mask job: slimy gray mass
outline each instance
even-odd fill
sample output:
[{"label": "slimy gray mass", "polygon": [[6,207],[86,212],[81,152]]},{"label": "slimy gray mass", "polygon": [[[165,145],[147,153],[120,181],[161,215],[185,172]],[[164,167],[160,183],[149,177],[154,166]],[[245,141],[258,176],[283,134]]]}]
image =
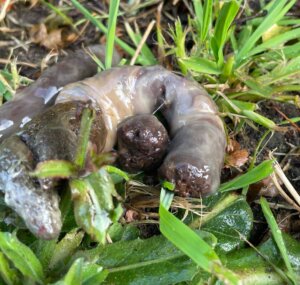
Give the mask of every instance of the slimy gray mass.
[{"label": "slimy gray mass", "polygon": [[[73,159],[72,151],[76,146],[82,106],[90,103],[97,111],[97,117],[90,140],[96,152],[100,153],[110,151],[117,141],[117,130],[120,123],[130,116],[145,114],[151,114],[159,107],[168,124],[170,141],[165,157],[158,170],[159,176],[172,182],[176,185],[176,191],[179,195],[198,197],[213,194],[217,189],[220,182],[220,173],[224,157],[226,140],[222,122],[218,115],[216,105],[202,87],[197,83],[176,75],[160,66],[144,67],[133,66],[113,68],[86,79],[66,85],[59,93],[55,100],[46,100],[42,101],[36,99],[36,89],[41,86],[36,83],[29,87],[31,92],[24,92],[27,99],[32,100],[30,105],[25,105],[23,110],[21,105],[16,100],[6,104],[0,109],[0,121],[11,120],[17,126],[15,130],[19,129],[23,119],[27,117],[34,118],[24,126],[23,131],[4,140],[0,148],[0,186],[5,195],[6,203],[22,217],[31,231],[40,238],[55,238],[59,234],[61,226],[60,215],[58,204],[58,196],[51,184],[45,186],[43,181],[38,181],[28,175],[28,171],[32,170],[37,162],[53,158]],[[55,142],[59,137],[63,138],[63,150],[57,150]],[[58,110],[63,110],[67,114],[67,119],[58,119],[55,114],[61,114]],[[18,108],[22,115],[16,117],[9,111]],[[50,89],[54,86],[58,89],[64,82],[48,85]],[[3,136],[8,137],[9,132],[0,130]],[[69,82],[79,80],[77,75],[71,80],[64,80]],[[26,212],[28,207],[34,209],[30,214]],[[50,127],[40,127],[45,123]],[[62,62],[59,69],[63,70]],[[79,66],[73,65],[74,70]],[[13,156],[10,162],[9,155]],[[80,76],[87,75],[83,72]],[[55,105],[49,108],[55,102]]]}]

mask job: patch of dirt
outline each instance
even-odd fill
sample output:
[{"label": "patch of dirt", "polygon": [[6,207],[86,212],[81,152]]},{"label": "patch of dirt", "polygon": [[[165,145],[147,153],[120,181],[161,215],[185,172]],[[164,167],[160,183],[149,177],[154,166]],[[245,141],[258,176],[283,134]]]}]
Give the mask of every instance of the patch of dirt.
[{"label": "patch of dirt", "polygon": [[[259,163],[268,158],[271,151],[278,161],[281,162],[283,169],[286,169],[286,175],[296,189],[300,190],[300,163],[299,150],[297,151],[300,145],[300,122],[285,128],[281,131],[277,131],[267,136],[267,137],[262,143],[263,148],[260,152],[257,158],[257,162]],[[262,101],[258,104],[259,108],[258,113],[272,120],[277,124],[278,124],[284,121],[288,118],[300,117],[300,109],[293,104],[283,103],[272,101]],[[241,145],[241,147],[247,149],[250,154],[253,154],[259,143],[266,131],[266,128],[259,126],[255,129],[246,124],[244,130],[238,134],[236,139]]]}]

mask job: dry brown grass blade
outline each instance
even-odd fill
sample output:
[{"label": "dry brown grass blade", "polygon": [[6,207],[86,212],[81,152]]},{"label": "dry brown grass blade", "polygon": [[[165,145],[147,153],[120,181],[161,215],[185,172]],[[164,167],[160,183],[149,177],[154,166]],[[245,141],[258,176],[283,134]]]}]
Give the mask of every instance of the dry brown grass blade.
[{"label": "dry brown grass blade", "polygon": [[4,20],[6,16],[7,10],[8,12],[9,7],[11,4],[11,0],[5,0],[3,4],[1,5],[2,7],[1,6],[0,17],[0,22]]},{"label": "dry brown grass blade", "polygon": [[139,54],[140,54],[141,50],[149,35],[155,24],[155,20],[152,20],[148,26],[135,52],[135,53],[130,62],[130,65],[134,65]]}]

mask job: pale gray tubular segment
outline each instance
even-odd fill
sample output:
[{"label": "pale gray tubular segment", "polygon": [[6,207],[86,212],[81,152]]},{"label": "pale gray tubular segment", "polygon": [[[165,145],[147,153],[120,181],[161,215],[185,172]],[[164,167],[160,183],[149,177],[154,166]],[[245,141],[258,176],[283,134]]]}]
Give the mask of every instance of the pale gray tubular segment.
[{"label": "pale gray tubular segment", "polygon": [[0,190],[4,193],[5,203],[16,212],[24,221],[29,230],[39,238],[48,239],[56,238],[59,234],[62,226],[61,219],[61,214],[59,208],[59,197],[57,193],[53,191],[45,191],[40,186],[28,173],[33,170],[34,164],[33,155],[27,146],[21,141],[19,137],[13,135],[4,141],[0,147]]},{"label": "pale gray tubular segment", "polygon": [[[157,105],[163,104],[162,111],[169,124],[171,135],[171,143],[166,157],[159,171],[161,177],[170,181],[176,184],[176,190],[183,196],[202,197],[214,193],[218,189],[225,153],[226,139],[222,121],[218,115],[218,111],[216,105],[204,89],[197,83],[182,77],[176,75],[160,67],[149,67],[138,81],[137,88],[138,96],[150,97],[155,98]],[[138,100],[135,100],[136,104],[135,110],[139,112]]]},{"label": "pale gray tubular segment", "polygon": [[[100,73],[93,77],[66,86],[60,93],[56,100],[56,104],[62,103],[74,100],[87,102],[91,101],[101,109],[103,114],[103,118],[107,131],[107,135],[105,145],[103,151],[106,152],[111,150],[115,144],[116,140],[117,125],[127,117],[133,115],[135,111],[133,102],[136,98],[135,86],[142,70],[140,67],[124,67],[120,68],[113,68]],[[148,108],[144,113],[150,113],[152,109]]]},{"label": "pale gray tubular segment", "polygon": [[[6,103],[0,107],[0,141],[23,128],[25,124],[31,120],[36,115],[43,112],[50,106],[54,104],[55,99],[60,89],[67,84],[78,81],[91,76],[97,73],[97,65],[91,57],[83,50],[79,50],[75,52],[72,52],[62,61],[46,69],[38,79],[29,86],[17,92],[15,98],[11,101]],[[95,45],[88,48],[103,61],[105,58],[105,47],[100,45]],[[119,57],[116,52],[112,63],[115,65],[119,62]]]},{"label": "pale gray tubular segment", "polygon": [[172,142],[167,155],[160,169],[161,176],[175,183],[180,194],[184,196],[202,196],[214,193],[218,187],[220,179],[220,173],[223,162],[225,150],[225,135],[222,122],[218,115],[216,105],[204,89],[197,83],[177,75],[159,66],[151,67],[130,67],[114,68],[80,82],[65,87],[58,97],[56,102],[62,102],[70,100],[91,100],[98,104],[103,112],[108,133],[105,151],[109,151],[116,142],[116,135],[117,125],[128,116],[151,113],[160,107],[169,124],[171,132]]},{"label": "pale gray tubular segment", "polygon": [[149,97],[154,99],[150,104],[156,108],[162,105],[161,109],[170,126],[171,143],[166,156],[159,170],[160,176],[176,184],[176,191],[183,196],[202,197],[214,193],[218,188],[220,181],[221,169],[223,165],[226,142],[225,134],[222,121],[218,115],[218,111],[216,105],[207,93],[198,83],[176,75],[161,67],[150,67],[145,69],[144,73],[139,79],[136,88],[139,98],[134,100],[136,113],[142,111],[139,103],[142,96],[149,102]]}]

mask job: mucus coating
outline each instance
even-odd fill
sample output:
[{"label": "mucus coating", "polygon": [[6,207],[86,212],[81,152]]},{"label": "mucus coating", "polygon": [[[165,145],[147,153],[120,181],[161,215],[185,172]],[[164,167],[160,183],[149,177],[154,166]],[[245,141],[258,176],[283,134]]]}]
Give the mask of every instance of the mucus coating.
[{"label": "mucus coating", "polygon": [[[163,106],[161,110],[170,127],[171,144],[159,170],[160,177],[176,184],[176,190],[180,195],[198,197],[213,194],[217,189],[220,182],[220,173],[223,162],[225,150],[225,134],[222,122],[217,113],[216,105],[202,87],[198,84],[176,75],[159,66],[152,67],[120,67],[105,71],[93,77],[65,86],[58,96],[53,107],[49,109],[50,114],[66,107],[76,110],[80,105],[92,104],[97,111],[99,116],[97,120],[100,126],[95,122],[95,135],[91,135],[91,144],[95,146],[95,151],[99,153],[110,151],[116,142],[118,124],[129,116],[153,113],[158,107]],[[58,133],[66,134],[70,132],[69,127],[65,127],[65,120],[57,120],[56,115],[50,116],[38,123],[43,114],[30,120],[21,136],[10,137],[1,144],[0,153],[2,160],[0,167],[0,189],[5,192],[6,203],[18,213],[25,221],[29,229],[39,237],[47,239],[57,237],[61,227],[60,212],[58,206],[58,195],[53,189],[44,190],[42,181],[37,181],[28,174],[34,166],[33,162],[54,158],[61,158],[56,152],[55,136],[50,129]],[[30,112],[34,109],[37,114],[50,107],[39,101],[36,109],[34,104],[30,106],[26,105],[23,111],[19,100],[16,105],[22,112],[22,117],[18,117],[19,126],[25,116],[32,117]],[[19,157],[10,162],[7,153],[16,149],[9,150],[14,144],[20,152]],[[33,218],[21,208],[29,201],[35,214]],[[0,119],[10,118],[9,108],[16,106],[12,103],[5,112],[0,108]],[[74,149],[74,140],[72,139],[63,144],[64,149]],[[24,191],[22,200],[15,196],[11,199],[13,191]],[[45,148],[50,149],[52,154],[44,153],[38,138],[45,142]],[[35,124],[41,126],[44,121],[52,128],[43,127],[36,129]],[[18,160],[22,162],[20,171],[10,172],[13,168],[19,167]],[[76,137],[76,126],[71,134],[65,137]],[[0,133],[7,137],[11,131]],[[72,150],[70,156],[62,158],[72,160]],[[44,212],[43,216],[37,213]],[[8,143],[13,139],[13,144]],[[28,99],[32,99],[28,93]],[[70,123],[74,122],[73,118]]]},{"label": "mucus coating", "polygon": [[226,142],[223,124],[217,113],[217,107],[204,89],[197,83],[178,76],[171,72],[159,66],[151,67],[125,67],[108,70],[86,80],[68,85],[62,91],[56,100],[56,104],[73,100],[91,100],[103,110],[104,121],[108,132],[105,143],[104,151],[110,151],[116,142],[116,132],[118,124],[127,117],[139,114],[149,114],[163,104],[162,112],[169,124],[171,137],[171,144],[159,171],[160,176],[176,184],[176,190],[180,195],[197,197],[209,195],[216,191],[220,182],[220,172],[223,164]]}]

